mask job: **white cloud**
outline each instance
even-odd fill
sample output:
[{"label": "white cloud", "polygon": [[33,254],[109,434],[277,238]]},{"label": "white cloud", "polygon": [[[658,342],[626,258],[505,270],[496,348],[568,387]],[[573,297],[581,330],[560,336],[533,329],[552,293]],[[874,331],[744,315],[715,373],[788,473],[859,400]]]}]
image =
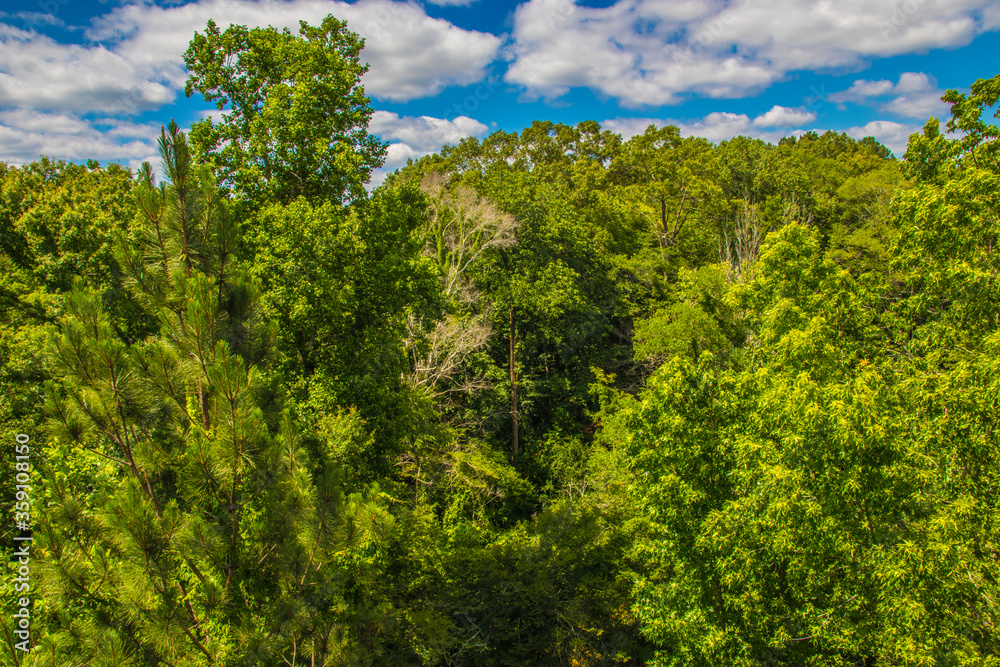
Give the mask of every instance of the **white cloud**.
[{"label": "white cloud", "polygon": [[792,71],[863,66],[868,59],[964,45],[983,32],[996,27],[992,0],[913,0],[911,12],[869,0],[814,1],[810,0],[773,0],[767,3],[744,0],[686,0],[678,3],[661,0],[622,0],[607,8],[582,7],[571,0],[528,0],[515,11],[511,65],[505,80],[524,86],[532,94],[556,98],[574,86],[586,86],[627,106],[675,104],[688,92],[717,97],[733,97],[753,94]]},{"label": "white cloud", "polygon": [[22,164],[36,160],[42,155],[69,161],[80,162],[90,159],[117,162],[136,169],[144,160],[158,165],[156,142],[160,128],[153,124],[137,124],[115,119],[84,120],[76,114],[64,112],[45,113],[18,109],[0,111],[0,155],[4,161],[14,164]]},{"label": "white cloud", "polygon": [[768,112],[756,117],[753,121],[753,125],[757,127],[793,127],[812,122],[816,119],[816,112],[800,108],[791,108],[775,105]]},{"label": "white cloud", "polygon": [[[444,20],[430,17],[413,1],[362,0],[352,3],[327,0],[200,0],[186,4],[161,6],[143,2],[119,6],[94,19],[81,44],[61,43],[36,31],[0,22],[0,110],[4,110],[0,159],[19,163],[42,154],[65,159],[138,160],[155,153],[147,139],[128,136],[128,125],[101,125],[93,120],[94,115],[129,117],[173,103],[186,79],[182,56],[194,32],[204,30],[208,20],[214,17],[224,29],[229,23],[297,29],[301,19],[316,26],[330,13],[348,22],[348,27],[367,40],[361,59],[371,64],[361,83],[373,98],[401,101],[434,95],[449,85],[468,85],[484,78],[486,68],[496,57],[502,40],[495,35],[462,29]],[[25,108],[49,113],[31,115]],[[59,124],[59,128],[43,126],[47,122]]]},{"label": "white cloud", "polygon": [[387,174],[405,165],[408,159],[416,159],[438,151],[446,144],[455,145],[462,139],[469,136],[482,137],[490,130],[486,125],[466,116],[459,116],[451,120],[426,116],[415,117],[409,116],[400,116],[396,113],[384,111],[374,111],[368,130],[389,143],[385,166],[372,174],[372,187],[377,186],[383,181]]},{"label": "white cloud", "polygon": [[872,136],[892,151],[897,157],[901,157],[905,152],[910,135],[921,130],[922,126],[915,124],[906,124],[883,120],[874,120],[862,126],[851,127],[844,132],[857,140],[867,136]]},{"label": "white cloud", "polygon": [[[842,103],[846,102],[863,103],[881,98],[878,108],[882,111],[909,118],[925,119],[931,116],[943,117],[950,115],[950,106],[939,99],[945,92],[938,88],[932,77],[922,72],[903,72],[896,84],[886,80],[857,80],[846,90],[832,94],[827,98],[833,102]],[[893,98],[885,101],[886,96]]]},{"label": "white cloud", "polygon": [[488,130],[487,126],[469,117],[461,116],[451,120],[426,116],[414,117],[402,117],[395,113],[384,111],[374,111],[369,126],[369,131],[387,141],[397,140],[421,151],[433,152],[446,144],[457,144],[462,138],[470,136],[483,136]]},{"label": "white cloud", "polygon": [[858,102],[863,101],[870,97],[886,95],[892,91],[894,86],[892,82],[887,80],[869,81],[871,80],[857,80],[846,90],[831,94],[827,98],[832,102],[840,103],[847,102]]},{"label": "white cloud", "polygon": [[14,109],[10,110],[0,111],[0,123],[12,129],[27,132],[50,132],[63,135],[84,133],[91,129],[91,125],[73,114],[59,113],[51,113],[47,114],[25,109]]},{"label": "white cloud", "polygon": [[137,63],[101,45],[89,47],[72,44],[61,44],[46,36],[6,26],[6,30],[0,31],[0,105],[7,107],[26,107],[50,110],[98,111],[132,113],[159,107],[173,100],[176,92],[163,83],[166,71],[177,67],[169,64],[160,69]]},{"label": "white cloud", "polygon": [[[504,77],[507,81],[524,85],[532,93],[552,97],[560,96],[573,86],[586,86],[618,99],[629,106],[670,104],[678,102],[678,92],[696,91],[714,97],[730,97],[771,84],[777,76],[770,68],[734,55],[698,49],[676,39],[686,26],[692,26],[713,16],[709,3],[698,1],[667,3],[644,0],[624,0],[609,8],[589,8],[577,6],[569,0],[530,0],[517,9],[515,16],[513,53],[516,59]],[[727,23],[719,22],[723,32],[735,26],[735,15],[727,15]]]},{"label": "white cloud", "polygon": [[87,36],[93,40],[118,42],[115,51],[135,63],[164,68],[170,63],[178,67],[170,82],[177,88],[183,84],[184,74],[180,67],[182,54],[195,31],[203,31],[209,18],[215,18],[222,28],[229,24],[284,27],[297,31],[300,19],[315,25],[330,14],[348,22],[348,28],[366,39],[366,46],[360,57],[371,65],[362,81],[367,94],[376,98],[403,101],[436,94],[450,84],[464,85],[483,79],[486,67],[496,58],[501,39],[491,34],[461,29],[445,20],[430,17],[416,3],[385,0],[360,0],[352,4],[327,0],[292,0],[281,2],[262,0],[202,0],[177,7],[134,4],[119,7],[96,19]]},{"label": "white cloud", "polygon": [[1000,29],[1000,4],[995,4],[983,10],[982,17],[984,29],[989,30],[995,30]]},{"label": "white cloud", "polygon": [[199,120],[210,119],[215,123],[221,123],[227,114],[227,110],[219,110],[214,108],[212,109],[203,110],[199,112]]},{"label": "white cloud", "polygon": [[748,115],[725,112],[713,112],[700,119],[689,121],[684,121],[669,119],[639,118],[619,118],[606,120],[601,123],[602,128],[620,134],[626,140],[645,131],[650,124],[659,127],[670,125],[678,126],[683,137],[701,137],[717,142],[740,136],[745,136],[764,140],[776,144],[783,136],[795,136],[803,134],[803,130],[788,132],[777,130],[766,130],[755,124]]}]

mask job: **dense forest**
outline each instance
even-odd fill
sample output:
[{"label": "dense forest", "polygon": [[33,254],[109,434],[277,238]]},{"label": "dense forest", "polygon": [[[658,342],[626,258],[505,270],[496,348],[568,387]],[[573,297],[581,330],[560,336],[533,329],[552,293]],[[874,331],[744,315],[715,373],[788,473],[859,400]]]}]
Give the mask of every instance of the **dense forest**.
[{"label": "dense forest", "polygon": [[947,134],[932,117],[899,160],[874,139],[809,133],[773,144],[741,137],[716,144],[655,125],[626,141],[589,120],[574,127],[539,120],[520,133],[496,132],[412,162],[370,192],[365,188],[386,147],[366,130],[372,110],[360,84],[362,40],[330,17],[294,32],[209,24],[185,53],[187,89],[226,111],[183,132],[171,121],[160,136],[161,163],[140,169],[41,160],[22,166],[0,165],[0,423],[5,471],[3,507],[15,506],[15,439],[31,437],[31,652],[16,649],[14,563],[4,578],[3,664],[136,667],[395,665],[931,666],[1000,664],[1000,134],[990,120],[1000,95],[1000,75],[948,94]]}]

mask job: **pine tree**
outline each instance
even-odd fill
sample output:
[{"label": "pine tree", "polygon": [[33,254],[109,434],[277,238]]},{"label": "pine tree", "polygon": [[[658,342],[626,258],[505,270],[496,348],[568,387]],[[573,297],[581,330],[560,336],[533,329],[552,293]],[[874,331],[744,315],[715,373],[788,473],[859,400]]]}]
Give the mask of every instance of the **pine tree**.
[{"label": "pine tree", "polygon": [[238,234],[207,166],[194,164],[185,136],[174,123],[159,139],[163,168],[171,182],[157,185],[147,163],[140,172],[136,199],[142,228],[137,242],[119,238],[118,258],[130,278],[130,289],[159,320],[159,333],[130,345],[114,331],[98,293],[79,281],[69,295],[59,334],[52,338],[49,360],[60,382],[46,388],[51,440],[43,471],[48,510],[40,532],[43,638],[32,658],[35,664],[60,664],[70,654],[95,664],[137,665],[324,664],[343,654],[345,637],[374,633],[361,605],[344,601],[363,580],[372,552],[365,544],[385,521],[373,494],[343,498],[336,469],[322,452],[305,452],[293,421],[280,410],[280,396],[262,383],[271,333],[256,311],[256,287],[237,261]]}]

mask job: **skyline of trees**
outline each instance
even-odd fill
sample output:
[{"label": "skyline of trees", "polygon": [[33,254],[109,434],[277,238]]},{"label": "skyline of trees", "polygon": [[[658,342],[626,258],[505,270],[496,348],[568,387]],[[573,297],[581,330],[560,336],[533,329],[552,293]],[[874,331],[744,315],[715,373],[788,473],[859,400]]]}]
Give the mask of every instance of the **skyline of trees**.
[{"label": "skyline of trees", "polygon": [[[932,118],[899,160],[871,138],[809,133],[773,144],[740,136],[717,144],[654,126],[627,141],[590,120],[573,127],[546,121],[450,146],[399,169],[370,193],[363,187],[384,153],[366,128],[372,109],[360,89],[360,41],[333,18],[298,32],[208,25],[187,50],[188,88],[230,110],[183,133],[173,122],[160,135],[161,172],[52,162],[0,167],[0,430],[36,434],[32,653],[0,646],[5,664],[44,665],[615,665],[987,665],[1000,663],[997,623],[1000,318],[1000,168],[997,132],[983,117],[997,106],[1000,76],[946,94],[958,140],[942,135]],[[7,606],[14,597],[9,576],[0,585]]]}]

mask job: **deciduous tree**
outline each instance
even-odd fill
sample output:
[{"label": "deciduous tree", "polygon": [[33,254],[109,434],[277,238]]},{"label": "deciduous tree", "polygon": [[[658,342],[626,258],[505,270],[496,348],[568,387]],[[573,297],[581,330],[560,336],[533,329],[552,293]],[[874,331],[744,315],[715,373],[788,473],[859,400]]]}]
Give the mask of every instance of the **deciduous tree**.
[{"label": "deciduous tree", "polygon": [[298,36],[287,29],[256,28],[234,25],[222,31],[210,20],[204,33],[196,33],[184,57],[190,76],[184,91],[189,96],[197,91],[224,113],[217,119],[209,117],[192,125],[192,146],[219,169],[219,181],[257,208],[267,203],[289,203],[300,195],[315,203],[328,201],[339,204],[364,198],[364,187],[372,170],[382,164],[385,146],[366,131],[372,111],[359,79],[368,68],[359,61],[363,41],[346,28],[346,24],[329,15],[318,27],[301,22]]}]

